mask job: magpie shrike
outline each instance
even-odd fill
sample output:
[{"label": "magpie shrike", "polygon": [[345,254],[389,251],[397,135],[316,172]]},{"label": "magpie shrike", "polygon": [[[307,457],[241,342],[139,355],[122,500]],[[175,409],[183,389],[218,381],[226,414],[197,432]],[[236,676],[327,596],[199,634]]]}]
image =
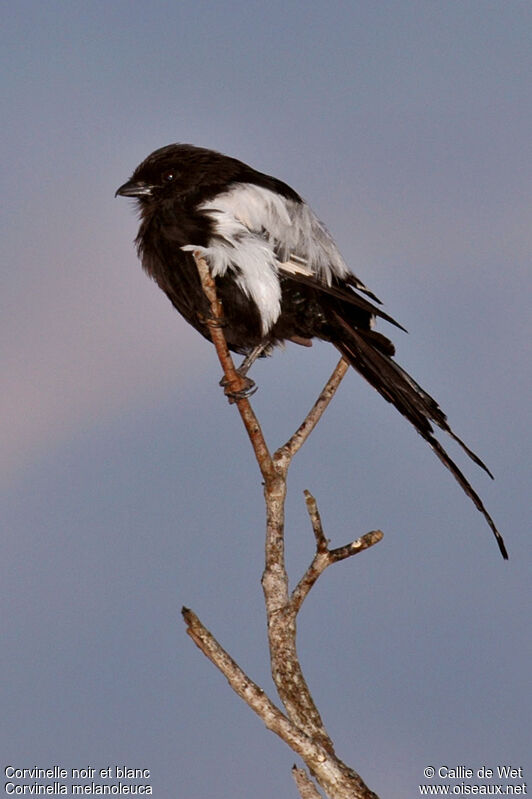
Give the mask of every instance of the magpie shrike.
[{"label": "magpie shrike", "polygon": [[141,221],[136,243],[142,265],[186,320],[209,340],[208,316],[211,311],[201,286],[193,254],[200,251],[209,265],[224,312],[224,333],[230,350],[246,355],[241,371],[243,375],[257,356],[269,354],[275,345],[287,340],[310,346],[313,337],[331,342],[357,371],[416,428],[483,515],[496,537],[503,558],[508,558],[503,539],[477,493],[434,435],[433,423],[450,435],[476,464],[492,475],[479,458],[454,434],[437,402],[412,379],[393,359],[395,349],[391,341],[373,328],[377,317],[402,327],[379,307],[381,302],[348,268],[329,233],[304,200],[283,181],[259,172],[238,160],[210,150],[186,144],[171,144],[150,154],[115,194],[137,199]]}]

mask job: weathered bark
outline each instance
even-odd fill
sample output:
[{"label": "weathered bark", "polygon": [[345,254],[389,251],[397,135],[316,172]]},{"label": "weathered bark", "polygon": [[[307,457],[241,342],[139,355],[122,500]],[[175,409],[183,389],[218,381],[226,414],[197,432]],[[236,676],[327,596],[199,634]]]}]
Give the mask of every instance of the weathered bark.
[{"label": "weathered bark", "polygon": [[[263,478],[266,513],[265,565],[262,581],[266,610],[272,676],[285,712],[281,711],[224,650],[191,610],[183,608],[188,633],[200,649],[225,676],[233,689],[263,721],[267,728],[276,733],[304,761],[312,776],[330,799],[379,799],[364,783],[360,776],[337,757],[331,740],[305,680],[296,650],[297,615],[305,598],[318,578],[329,565],[361,552],[381,540],[382,532],[373,531],[340,548],[329,549],[315,500],[309,492],[305,492],[307,505],[316,543],[316,550],[313,560],[291,594],[285,563],[284,536],[286,477],[292,459],[304,443],[320,419],[338,387],[348,367],[343,359],[339,362],[313,407],[292,437],[272,457],[265,441],[258,421],[245,394],[246,382],[236,370],[223,335],[223,309],[216,295],[215,285],[204,258],[197,252],[195,257],[205,294],[210,302],[212,315],[207,323],[224,372],[226,385],[239,411],[253,448]],[[305,771],[294,766],[293,775],[302,799],[320,799],[320,795],[310,777]]]}]

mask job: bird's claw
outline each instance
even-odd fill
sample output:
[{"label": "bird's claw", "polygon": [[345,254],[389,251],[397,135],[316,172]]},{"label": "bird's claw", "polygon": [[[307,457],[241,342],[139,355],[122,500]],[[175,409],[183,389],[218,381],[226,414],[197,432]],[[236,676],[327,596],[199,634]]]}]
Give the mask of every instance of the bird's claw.
[{"label": "bird's claw", "polygon": [[254,394],[258,388],[253,380],[241,374],[236,370],[243,384],[242,388],[237,390],[232,390],[229,385],[229,381],[225,375],[220,381],[220,385],[224,388],[224,393],[230,404],[233,404],[239,400],[248,398]]},{"label": "bird's claw", "polygon": [[208,327],[212,327],[223,328],[228,324],[224,318],[215,317],[213,314],[209,313],[207,314],[199,313],[197,314],[200,324],[206,325]]}]

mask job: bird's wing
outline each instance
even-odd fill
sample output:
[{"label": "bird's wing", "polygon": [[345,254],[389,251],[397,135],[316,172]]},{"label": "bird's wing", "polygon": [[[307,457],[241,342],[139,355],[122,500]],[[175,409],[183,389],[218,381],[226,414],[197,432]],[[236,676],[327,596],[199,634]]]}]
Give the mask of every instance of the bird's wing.
[{"label": "bird's wing", "polygon": [[337,299],[355,306],[375,316],[382,318],[400,329],[407,332],[403,326],[375,305],[365,298],[356,293],[345,280],[330,285],[320,280],[306,266],[302,266],[292,258],[287,262],[279,263],[279,270],[296,282],[309,286]]},{"label": "bird's wing", "polygon": [[313,276],[320,282],[330,285],[337,277],[371,297],[373,301],[380,303],[377,297],[348,268],[326,227],[304,201],[291,198],[254,183],[236,182],[228,189],[200,205],[198,209],[215,220],[220,235],[231,234],[231,222],[238,222],[247,230],[267,242],[272,248],[280,263],[292,263],[309,276]]},{"label": "bird's wing", "polygon": [[[265,280],[265,286],[273,280],[272,267],[282,275],[348,302],[403,329],[401,325],[356,291],[362,292],[379,305],[381,301],[348,269],[332,238],[323,224],[304,201],[298,201],[253,183],[235,183],[227,190],[200,204],[198,210],[210,218],[215,240],[207,253],[212,264],[214,274],[224,274],[230,264],[236,264],[242,275],[242,283],[249,277],[250,294],[257,300],[257,293],[252,286],[252,265],[261,263],[270,268],[255,277]],[[274,287],[269,287],[270,295]]]}]

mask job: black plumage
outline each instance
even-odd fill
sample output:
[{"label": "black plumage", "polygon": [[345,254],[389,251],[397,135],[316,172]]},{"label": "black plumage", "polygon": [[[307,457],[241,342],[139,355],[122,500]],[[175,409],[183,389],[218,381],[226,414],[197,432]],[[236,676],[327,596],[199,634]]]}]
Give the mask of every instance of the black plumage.
[{"label": "black plumage", "polygon": [[380,301],[347,267],[328,231],[300,196],[284,182],[260,172],[238,160],[210,150],[182,144],[173,144],[153,152],[135,171],[131,179],[118,189],[117,194],[137,199],[142,220],[136,242],[144,269],[158,284],[184,318],[204,336],[210,338],[207,323],[209,308],[201,287],[193,253],[199,250],[207,260],[224,310],[224,332],[229,348],[250,358],[269,353],[276,344],[289,340],[308,345],[315,338],[331,342],[363,377],[404,415],[425,439],[484,516],[495,536],[504,559],[508,557],[502,538],[476,491],[433,434],[433,423],[453,437],[475,463],[491,474],[481,460],[454,434],[438,404],[393,360],[394,346],[388,338],[372,328],[379,317],[400,328],[380,307]]}]

